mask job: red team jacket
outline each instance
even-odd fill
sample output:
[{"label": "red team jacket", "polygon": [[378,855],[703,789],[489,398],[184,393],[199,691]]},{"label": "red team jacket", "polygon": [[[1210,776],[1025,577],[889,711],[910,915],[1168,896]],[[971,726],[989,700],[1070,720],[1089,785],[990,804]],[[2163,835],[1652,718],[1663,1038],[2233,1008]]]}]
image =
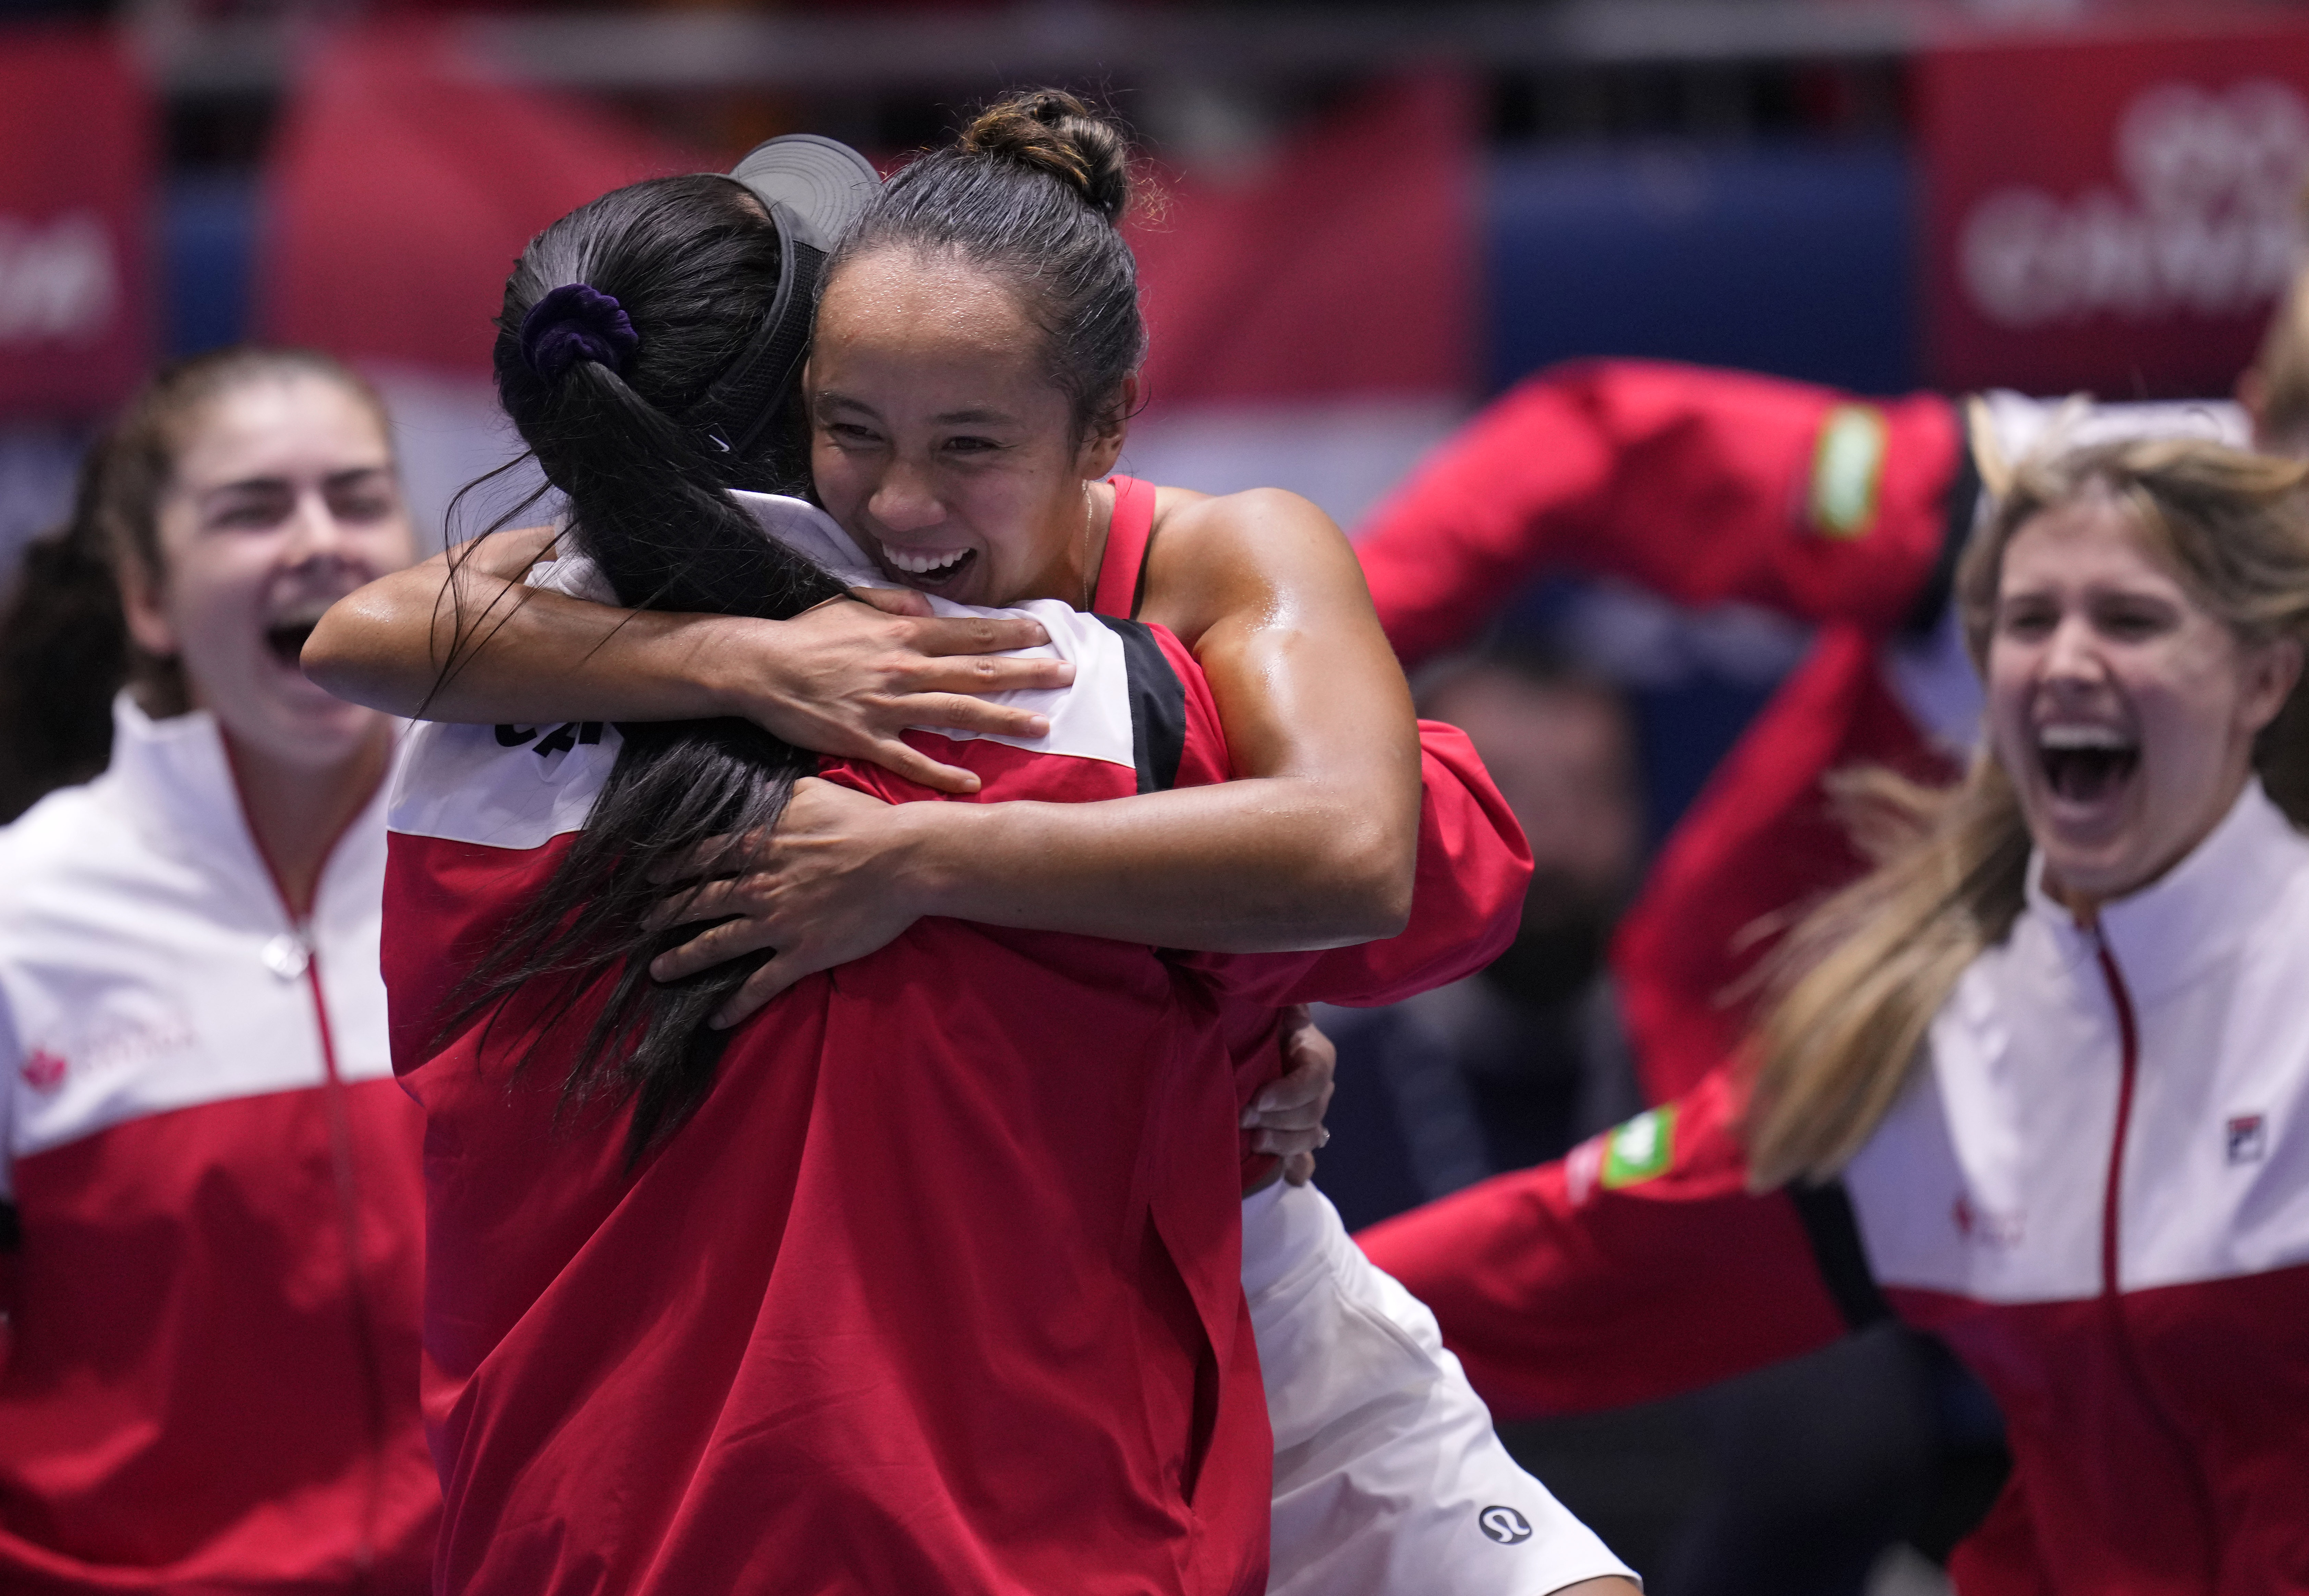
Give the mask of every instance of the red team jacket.
[{"label": "red team jacket", "polygon": [[[1384,976],[1444,979],[1490,956],[1512,932],[1528,861],[1505,808],[1456,734],[1432,729],[1422,841],[1446,878],[1389,957],[1362,952],[1236,961],[1172,957],[1124,944],[926,919],[878,953],[804,980],[737,1032],[697,1115],[633,1171],[623,1168],[622,1116],[556,1121],[557,1068],[509,1069],[523,1029],[583,994],[540,989],[486,1037],[477,1028],[437,1048],[428,1031],[459,975],[565,849],[616,754],[611,729],[423,728],[394,798],[385,948],[399,1071],[428,1113],[427,1399],[446,1498],[437,1576],[452,1592],[1258,1592],[1263,1586],[1271,1446],[1239,1278],[1237,1082],[1272,1073],[1230,1046],[1273,1029],[1251,1006],[1331,996],[1385,999]],[[1079,670],[1035,749],[986,738],[924,743],[982,776],[978,801],[1092,799],[1225,777],[1224,740],[1199,671],[1165,632],[1033,607]],[[897,802],[938,797],[870,766],[828,765],[827,776]]]},{"label": "red team jacket", "polygon": [[[1672,1101],[1544,1169],[1502,1177],[1365,1233],[1370,1255],[1429,1302],[1480,1390],[1505,1413],[1596,1407],[1656,1397],[1809,1350],[1890,1310],[1942,1336],[1999,1398],[2017,1462],[2008,1490],[1951,1566],[1965,1596],[2114,1592],[2200,1596],[2309,1591],[2309,1219],[2303,1195],[2309,1025],[2291,965],[2309,930],[2309,849],[2253,789],[2220,831],[2168,877],[2104,914],[2102,936],[2081,935],[2038,893],[2009,942],[1976,964],[1935,1025],[1927,1066],[1840,1184],[1750,1195],[1727,1058],[1746,1015],[1720,995],[1743,967],[1730,934],[1846,878],[1859,862],[1832,829],[1818,783],[1827,770],[1872,760],[1928,770],[1935,755],[1884,679],[1879,646],[1891,623],[1929,592],[1977,493],[1946,401],[1872,406],[1803,385],[1687,368],[1609,363],[1543,375],[1506,399],[1385,509],[1363,550],[1382,617],[1412,652],[1436,644],[1504,582],[1553,561],[1631,575],[1689,600],[1738,595],[1828,622],[1816,651],[1744,738],[1670,843],[1614,951],[1647,1084]],[[1873,482],[1827,481],[1855,450]],[[1690,581],[1671,551],[1698,542]]]}]

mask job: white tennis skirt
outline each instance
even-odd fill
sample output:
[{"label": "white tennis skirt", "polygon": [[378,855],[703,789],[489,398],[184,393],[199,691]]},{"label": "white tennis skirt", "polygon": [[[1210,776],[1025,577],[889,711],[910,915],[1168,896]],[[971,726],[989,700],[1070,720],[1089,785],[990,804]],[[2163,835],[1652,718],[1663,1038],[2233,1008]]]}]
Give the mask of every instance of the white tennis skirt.
[{"label": "white tennis skirt", "polygon": [[1353,1244],[1331,1203],[1316,1188],[1276,1183],[1243,1203],[1243,1272],[1276,1447],[1269,1596],[1543,1596],[1583,1580],[1632,1573],[1509,1455],[1455,1356],[1443,1348],[1433,1315]]}]

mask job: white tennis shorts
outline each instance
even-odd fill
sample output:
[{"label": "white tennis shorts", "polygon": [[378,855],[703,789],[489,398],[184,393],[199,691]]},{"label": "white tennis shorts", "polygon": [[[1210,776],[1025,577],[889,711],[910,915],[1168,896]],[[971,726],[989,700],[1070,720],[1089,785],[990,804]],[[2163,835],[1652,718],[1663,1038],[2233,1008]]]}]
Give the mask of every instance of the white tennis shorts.
[{"label": "white tennis shorts", "polygon": [[1456,1357],[1443,1348],[1433,1315],[1363,1255],[1319,1189],[1277,1183],[1247,1199],[1242,1212],[1244,1276],[1276,1446],[1269,1596],[1544,1596],[1586,1579],[1633,1574],[1508,1454]]}]

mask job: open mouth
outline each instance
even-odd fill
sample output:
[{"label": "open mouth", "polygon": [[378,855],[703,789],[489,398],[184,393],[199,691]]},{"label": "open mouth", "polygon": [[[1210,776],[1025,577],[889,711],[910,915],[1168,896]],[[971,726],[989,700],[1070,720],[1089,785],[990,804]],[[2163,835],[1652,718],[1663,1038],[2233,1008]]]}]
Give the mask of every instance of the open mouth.
[{"label": "open mouth", "polygon": [[974,561],[976,550],[968,548],[957,550],[908,550],[882,542],[878,545],[888,565],[912,582],[928,588],[947,584],[969,568]]},{"label": "open mouth", "polygon": [[307,608],[299,608],[275,618],[265,627],[264,639],[267,649],[281,663],[291,669],[299,669],[301,651],[326,609],[327,605],[318,605]]},{"label": "open mouth", "polygon": [[2057,796],[2075,803],[2090,804],[2115,795],[2139,765],[2139,745],[2113,729],[2100,726],[2053,725],[2041,728],[2037,735],[2039,758],[2049,786]]}]

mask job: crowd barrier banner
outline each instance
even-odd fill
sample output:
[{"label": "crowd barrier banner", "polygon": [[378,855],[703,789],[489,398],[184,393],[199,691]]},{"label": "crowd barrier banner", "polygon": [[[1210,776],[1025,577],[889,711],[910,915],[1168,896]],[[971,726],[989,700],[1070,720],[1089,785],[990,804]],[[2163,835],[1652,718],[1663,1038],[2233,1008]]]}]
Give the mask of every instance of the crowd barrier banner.
[{"label": "crowd barrier banner", "polygon": [[150,356],[152,338],[148,255],[155,179],[153,100],[150,91],[108,34],[16,30],[0,37],[0,417],[82,417],[100,413],[127,394]]},{"label": "crowd barrier banner", "polygon": [[2271,306],[2300,258],[2302,202],[2309,174],[2309,25],[2262,22],[2143,37],[1969,43],[1929,51],[1918,61],[1917,89],[1926,222],[1927,362],[1933,379],[1951,388],[2003,385],[2039,393],[2088,390],[2108,399],[2223,393],[2252,353]]}]

